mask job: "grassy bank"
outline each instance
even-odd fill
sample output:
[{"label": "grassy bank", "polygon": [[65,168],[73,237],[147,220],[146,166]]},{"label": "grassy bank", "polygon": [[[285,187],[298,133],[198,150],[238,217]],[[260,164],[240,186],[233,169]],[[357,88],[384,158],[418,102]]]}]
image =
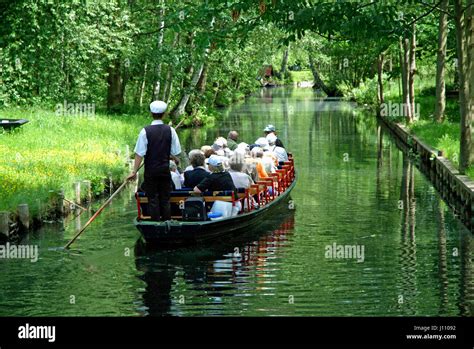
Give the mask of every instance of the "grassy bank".
[{"label": "grassy bank", "polygon": [[[459,162],[460,118],[458,97],[447,97],[446,102],[445,117],[443,122],[439,123],[434,120],[434,115],[436,102],[435,91],[435,87],[426,80],[422,80],[417,86],[415,104],[419,111],[418,119],[408,126],[411,132],[423,141],[436,149],[443,151],[443,156],[447,158],[458,168]],[[399,102],[398,92],[396,95],[392,88],[389,99],[393,102]],[[474,167],[470,167],[466,174],[474,179]]]},{"label": "grassy bank", "polygon": [[[408,126],[411,132],[427,144],[439,150],[442,150],[445,157],[449,159],[456,167],[459,165],[459,149],[460,129],[459,122],[460,118],[459,111],[459,105],[457,97],[451,97],[446,99],[446,103],[445,120],[441,123],[435,122],[433,115],[434,115],[436,99],[435,94],[434,78],[430,77],[423,77],[416,80],[415,89],[415,99],[416,107],[419,112],[417,120]],[[365,83],[359,88],[353,89],[345,93],[348,97],[362,104],[367,104],[375,107],[377,103],[377,85],[374,79]],[[385,103],[401,103],[398,79],[393,81],[385,83]],[[474,165],[465,173],[474,179]],[[390,117],[390,119],[399,122],[405,122],[404,117]],[[453,87],[447,86],[448,91]]]},{"label": "grassy bank", "polygon": [[[416,135],[426,143],[439,150],[443,150],[443,156],[447,158],[457,167],[459,166],[459,149],[460,127],[459,123],[455,123],[447,121],[440,123],[436,123],[426,120],[420,120],[409,126],[412,133]],[[474,179],[474,166],[471,166],[465,174]]]},{"label": "grassy bank", "polygon": [[104,191],[103,179],[111,175],[116,181],[122,180],[127,171],[125,155],[127,144],[132,152],[139,129],[151,121],[147,115],[131,115],[111,116],[100,114],[93,116],[57,116],[54,111],[39,110],[29,111],[13,109],[0,109],[0,118],[27,118],[30,122],[22,127],[13,131],[0,133],[0,210],[14,211],[19,203],[28,203],[34,216],[40,209],[41,203],[47,202],[50,190],[64,189],[66,198],[72,198],[72,185],[77,180],[91,180],[93,192],[98,194]]},{"label": "grassy bank", "polygon": [[302,70],[300,71],[289,71],[290,79],[291,82],[295,83],[309,81],[313,81],[313,79],[314,79],[311,71],[309,70]]}]

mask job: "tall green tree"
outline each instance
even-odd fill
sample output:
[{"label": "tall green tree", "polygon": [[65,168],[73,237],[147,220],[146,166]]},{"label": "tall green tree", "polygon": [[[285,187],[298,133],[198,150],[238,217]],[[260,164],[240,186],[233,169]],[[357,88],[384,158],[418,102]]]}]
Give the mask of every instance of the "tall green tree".
[{"label": "tall green tree", "polygon": [[436,78],[436,104],[434,117],[437,122],[442,122],[444,118],[446,103],[446,90],[445,86],[446,66],[447,44],[448,30],[448,18],[449,0],[442,0],[440,5],[438,31],[437,65]]}]

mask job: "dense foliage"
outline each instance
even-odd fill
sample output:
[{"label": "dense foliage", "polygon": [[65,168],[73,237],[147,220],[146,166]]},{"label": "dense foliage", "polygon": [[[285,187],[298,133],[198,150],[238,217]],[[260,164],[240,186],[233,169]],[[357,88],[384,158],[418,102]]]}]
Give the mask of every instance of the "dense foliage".
[{"label": "dense foliage", "polygon": [[0,106],[41,104],[51,108],[65,101],[73,103],[94,103],[97,109],[107,107],[109,111],[121,112],[146,105],[150,100],[158,98],[169,101],[176,121],[184,114],[194,116],[186,123],[202,124],[216,106],[227,105],[249,93],[261,84],[256,80],[263,65],[272,61],[278,52],[278,42],[283,34],[272,25],[258,26],[246,26],[254,14],[249,12],[246,20],[239,19],[239,13],[219,2],[206,3],[183,1],[69,1],[65,2],[23,0],[3,4],[0,13]]}]

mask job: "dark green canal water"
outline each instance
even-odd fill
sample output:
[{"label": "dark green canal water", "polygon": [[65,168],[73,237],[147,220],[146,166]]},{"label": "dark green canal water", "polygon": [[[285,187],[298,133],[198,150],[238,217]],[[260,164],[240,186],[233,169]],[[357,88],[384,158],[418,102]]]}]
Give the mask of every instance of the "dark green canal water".
[{"label": "dark green canal water", "polygon": [[[212,141],[217,134],[224,135],[231,129],[240,130],[242,141],[251,142],[261,135],[263,127],[269,123],[277,125],[280,137],[295,157],[299,178],[292,195],[294,210],[283,206],[272,218],[241,237],[225,239],[213,245],[174,251],[149,251],[139,241],[139,235],[132,223],[136,210],[131,191],[125,193],[94,222],[70,252],[58,251],[56,247],[64,245],[88,215],[66,222],[65,226],[49,226],[27,237],[23,243],[39,245],[39,260],[35,263],[25,260],[0,260],[0,315],[37,316],[111,315],[118,316],[179,315],[231,315],[400,316],[473,315],[474,293],[473,268],[473,238],[442,200],[432,186],[388,136],[379,130],[375,119],[346,102],[321,100],[309,89],[272,89],[265,90],[222,112],[225,116],[217,128],[205,130],[182,130],[179,135],[186,150]],[[331,258],[327,249],[344,245],[356,246],[361,254],[356,258]]]}]

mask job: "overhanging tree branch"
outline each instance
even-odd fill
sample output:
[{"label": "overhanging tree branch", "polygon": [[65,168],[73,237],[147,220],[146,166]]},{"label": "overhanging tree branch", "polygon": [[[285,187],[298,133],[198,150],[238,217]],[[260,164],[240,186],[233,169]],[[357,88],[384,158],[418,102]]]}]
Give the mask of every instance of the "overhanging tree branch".
[{"label": "overhanging tree branch", "polygon": [[[440,0],[437,4],[430,8],[430,10],[423,14],[417,17],[410,22],[403,26],[405,28],[410,27],[414,24],[418,22],[420,20],[424,18],[430,14],[441,4],[442,0]],[[394,29],[389,32],[389,36],[391,34],[394,34],[396,30]]]},{"label": "overhanging tree branch", "polygon": [[[437,5],[435,5],[435,9],[438,10],[438,11],[446,14],[450,17],[454,18],[454,14],[450,13],[450,12],[445,10],[441,8]],[[425,3],[427,2],[422,1],[420,1],[420,4],[426,6],[431,7],[432,5],[430,4]]]}]

